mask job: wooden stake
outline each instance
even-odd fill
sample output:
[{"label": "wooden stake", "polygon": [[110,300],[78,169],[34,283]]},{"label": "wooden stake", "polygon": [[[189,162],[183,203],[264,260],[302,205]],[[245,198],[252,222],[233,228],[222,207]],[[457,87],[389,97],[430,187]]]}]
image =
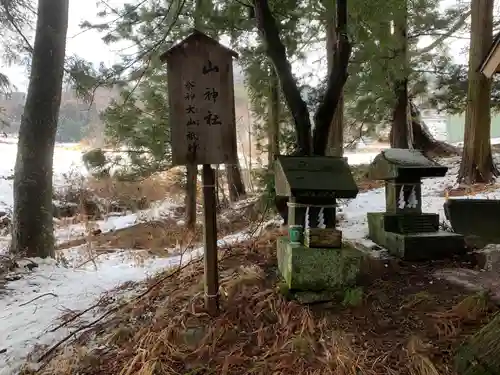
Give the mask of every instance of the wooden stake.
[{"label": "wooden stake", "polygon": [[215,191],[215,173],[209,164],[203,164],[202,178],[204,203],[204,232],[205,252],[204,256],[205,274],[205,306],[209,314],[214,315],[219,312],[219,290],[218,271],[217,248],[216,206]]}]

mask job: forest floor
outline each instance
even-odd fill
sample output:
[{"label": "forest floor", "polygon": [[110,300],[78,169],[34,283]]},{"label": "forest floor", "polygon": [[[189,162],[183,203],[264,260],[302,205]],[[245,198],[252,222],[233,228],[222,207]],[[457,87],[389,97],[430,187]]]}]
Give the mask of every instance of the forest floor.
[{"label": "forest floor", "polygon": [[220,250],[221,311],[217,317],[210,317],[203,309],[203,262],[196,261],[182,268],[161,273],[143,285],[139,296],[111,307],[101,306],[102,314],[107,318],[88,323],[71,344],[65,343],[58,347],[42,348],[32,354],[32,359],[42,359],[43,366],[35,373],[27,369],[22,374],[86,374],[90,375],[131,374],[333,374],[357,375],[362,374],[453,375],[453,352],[466,338],[487,322],[498,309],[488,299],[487,294],[474,294],[431,275],[437,270],[450,267],[473,267],[469,262],[459,260],[429,264],[414,264],[402,262],[387,262],[347,300],[304,307],[285,297],[277,272],[275,242],[280,230],[272,230],[260,236]]},{"label": "forest floor", "polygon": [[[91,223],[78,224],[58,228],[58,264],[44,264],[18,281],[8,283],[9,295],[0,298],[0,336],[7,338],[0,349],[0,364],[5,357],[5,371],[0,367],[0,375],[11,375],[8,369],[27,362],[24,373],[29,374],[37,367],[39,374],[199,374],[377,374],[452,375],[452,350],[489,319],[496,309],[485,294],[475,294],[435,277],[435,271],[459,268],[474,269],[476,264],[463,260],[418,265],[384,260],[380,256],[376,262],[378,271],[344,301],[308,307],[299,305],[283,296],[276,268],[275,240],[280,233],[279,224],[254,204],[251,198],[219,214],[219,236],[221,288],[221,314],[213,319],[203,312],[201,225],[192,233],[186,233],[178,203],[163,200],[148,210]],[[356,199],[339,203],[339,225],[344,237],[368,248],[376,247],[367,239],[366,212],[383,211],[385,204],[382,183],[367,179],[367,165],[352,168],[360,193]],[[438,212],[444,221],[442,206],[446,195],[500,198],[498,185],[456,186],[457,158],[444,160],[450,168],[448,176],[425,181],[423,187],[423,209],[427,212]],[[76,227],[80,232],[76,237],[72,232]],[[379,247],[374,253],[384,253]]]}]

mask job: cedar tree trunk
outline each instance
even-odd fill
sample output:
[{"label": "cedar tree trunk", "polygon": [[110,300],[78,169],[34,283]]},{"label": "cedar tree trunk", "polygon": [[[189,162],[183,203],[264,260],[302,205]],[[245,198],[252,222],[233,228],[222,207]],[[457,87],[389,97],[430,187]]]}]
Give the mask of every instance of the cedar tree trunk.
[{"label": "cedar tree trunk", "polygon": [[468,86],[468,96],[465,123],[465,128],[463,154],[458,178],[458,182],[464,182],[468,184],[479,182],[490,183],[498,175],[498,171],[493,162],[491,150],[490,137],[491,118],[490,107],[491,81],[482,74],[479,70],[480,65],[487,54],[492,44],[493,0],[472,0],[471,7],[471,33],[469,59]]},{"label": "cedar tree trunk", "polygon": [[11,251],[18,254],[23,253],[31,257],[45,257],[54,256],[53,213],[52,204],[53,158],[63,79],[67,30],[68,26],[68,0],[38,0],[36,32],[33,50],[30,78],[26,101],[20,127],[14,179],[14,206]]},{"label": "cedar tree trunk", "polygon": [[[328,137],[327,154],[331,156],[336,156],[341,157],[343,154],[344,132],[344,101],[343,96],[341,96],[337,105],[337,108],[330,126]],[[334,68],[334,56],[338,41],[338,37],[336,29],[336,18],[333,4],[325,4],[326,9],[326,21],[325,25],[326,31],[326,45],[327,55],[328,73]]]}]

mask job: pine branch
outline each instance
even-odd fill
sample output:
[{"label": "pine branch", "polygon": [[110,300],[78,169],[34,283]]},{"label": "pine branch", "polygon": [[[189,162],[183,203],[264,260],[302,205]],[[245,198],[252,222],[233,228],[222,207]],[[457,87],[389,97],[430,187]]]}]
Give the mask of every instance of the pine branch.
[{"label": "pine branch", "polygon": [[471,14],[471,9],[461,16],[453,26],[447,32],[443,34],[439,37],[432,43],[426,47],[416,51],[413,55],[419,55],[427,53],[439,45],[462,27],[470,16]]},{"label": "pine branch", "polygon": [[8,21],[14,29],[19,35],[23,40],[29,53],[33,53],[33,47],[18,25],[10,11],[11,0],[1,0],[1,4],[3,7]]}]

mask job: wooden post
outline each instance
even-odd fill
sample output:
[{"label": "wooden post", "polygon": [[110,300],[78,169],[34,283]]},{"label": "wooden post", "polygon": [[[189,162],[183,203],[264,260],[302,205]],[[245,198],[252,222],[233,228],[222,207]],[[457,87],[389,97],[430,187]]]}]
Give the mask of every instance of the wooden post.
[{"label": "wooden post", "polygon": [[218,271],[217,236],[216,213],[215,186],[215,173],[212,167],[208,164],[204,164],[202,173],[203,193],[204,202],[203,206],[204,212],[204,238],[205,252],[204,256],[205,266],[205,304],[209,314],[214,315],[218,313],[219,309],[219,294]]},{"label": "wooden post", "polygon": [[202,179],[204,200],[205,282],[205,306],[209,314],[217,314],[219,310],[216,211],[216,185],[215,172],[210,165],[238,165],[235,118],[234,87],[232,65],[232,58],[238,56],[235,52],[221,45],[215,40],[198,31],[194,31],[190,36],[171,48],[161,56],[161,60],[167,62],[170,120],[173,125],[171,132],[172,165],[203,165]]}]

